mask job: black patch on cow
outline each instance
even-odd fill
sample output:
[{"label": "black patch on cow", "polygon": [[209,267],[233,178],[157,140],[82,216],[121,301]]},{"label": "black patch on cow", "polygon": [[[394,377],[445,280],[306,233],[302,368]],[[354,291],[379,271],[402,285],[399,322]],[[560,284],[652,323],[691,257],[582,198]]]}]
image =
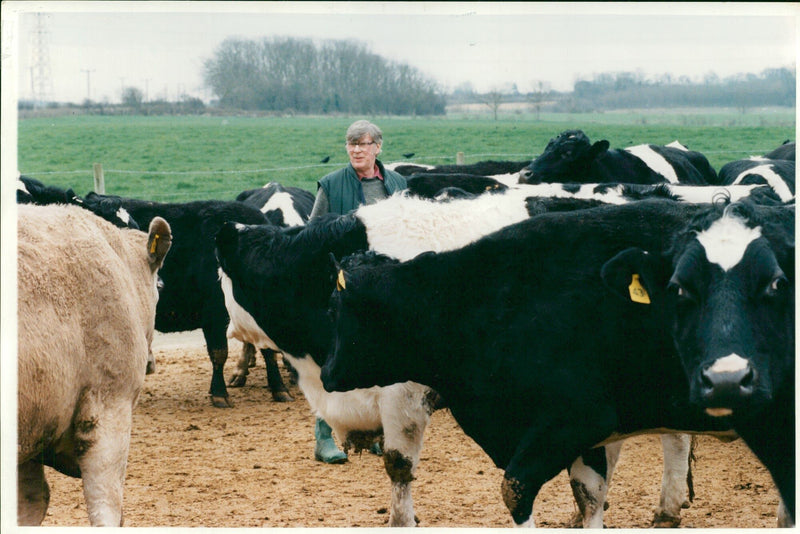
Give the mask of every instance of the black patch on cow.
[{"label": "black patch on cow", "polygon": [[343,446],[344,453],[352,450],[357,453],[368,450],[376,443],[379,443],[383,447],[383,429],[382,428],[375,430],[367,430],[359,431],[353,430],[348,432],[344,441]]},{"label": "black patch on cow", "polygon": [[410,484],[414,479],[412,472],[412,463],[411,459],[403,455],[395,449],[384,451],[383,458],[386,471],[393,483]]}]

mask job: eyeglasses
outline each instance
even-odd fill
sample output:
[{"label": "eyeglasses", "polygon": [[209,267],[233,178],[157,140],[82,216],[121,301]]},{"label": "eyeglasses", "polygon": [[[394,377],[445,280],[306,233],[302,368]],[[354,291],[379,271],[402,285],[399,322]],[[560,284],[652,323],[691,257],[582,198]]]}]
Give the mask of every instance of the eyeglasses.
[{"label": "eyeglasses", "polygon": [[378,144],[374,141],[369,141],[371,142],[357,142],[353,143],[351,142],[347,142],[347,148],[353,150],[357,148],[365,149],[369,146],[374,144]]}]

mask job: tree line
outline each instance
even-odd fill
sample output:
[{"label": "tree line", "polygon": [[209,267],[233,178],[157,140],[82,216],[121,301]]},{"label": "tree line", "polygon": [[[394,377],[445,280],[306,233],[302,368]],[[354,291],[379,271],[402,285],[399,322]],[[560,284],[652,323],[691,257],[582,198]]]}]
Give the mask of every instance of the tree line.
[{"label": "tree line", "polygon": [[427,115],[444,114],[446,100],[436,82],[424,76],[415,68],[405,64],[389,61],[369,51],[366,45],[352,40],[332,40],[317,44],[310,39],[274,37],[257,40],[230,38],[221,43],[211,58],[203,62],[203,81],[217,97],[220,107],[248,110],[260,110],[314,114],[345,113],[363,113],[409,115]]}]

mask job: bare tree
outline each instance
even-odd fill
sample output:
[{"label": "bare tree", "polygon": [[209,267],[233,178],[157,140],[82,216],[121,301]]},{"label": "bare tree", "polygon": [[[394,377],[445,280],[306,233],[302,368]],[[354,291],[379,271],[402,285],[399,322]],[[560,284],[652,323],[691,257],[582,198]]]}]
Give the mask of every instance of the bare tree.
[{"label": "bare tree", "polygon": [[536,120],[540,121],[540,115],[541,103],[544,101],[547,94],[550,90],[550,83],[538,80],[533,83],[534,89],[528,96],[529,102],[533,105],[536,115]]},{"label": "bare tree", "polygon": [[492,112],[494,121],[496,121],[498,117],[498,112],[499,108],[502,103],[503,99],[503,94],[499,90],[495,88],[479,97],[479,101],[484,104],[487,105]]}]

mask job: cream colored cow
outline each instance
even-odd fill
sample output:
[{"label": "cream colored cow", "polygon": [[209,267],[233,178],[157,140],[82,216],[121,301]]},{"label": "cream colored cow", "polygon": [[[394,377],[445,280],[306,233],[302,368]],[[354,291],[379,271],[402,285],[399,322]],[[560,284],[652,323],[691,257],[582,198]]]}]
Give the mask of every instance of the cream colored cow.
[{"label": "cream colored cow", "polygon": [[42,206],[19,205],[18,228],[18,524],[39,525],[45,516],[49,501],[49,488],[44,477],[44,464],[68,475],[82,478],[90,524],[98,526],[120,526],[122,522],[122,496],[130,439],[132,412],[142,387],[154,328],[155,307],[158,299],[157,274],[172,241],[170,226],[160,217],[153,220],[147,233],[129,229],[120,229],[81,207],[60,205]]}]

